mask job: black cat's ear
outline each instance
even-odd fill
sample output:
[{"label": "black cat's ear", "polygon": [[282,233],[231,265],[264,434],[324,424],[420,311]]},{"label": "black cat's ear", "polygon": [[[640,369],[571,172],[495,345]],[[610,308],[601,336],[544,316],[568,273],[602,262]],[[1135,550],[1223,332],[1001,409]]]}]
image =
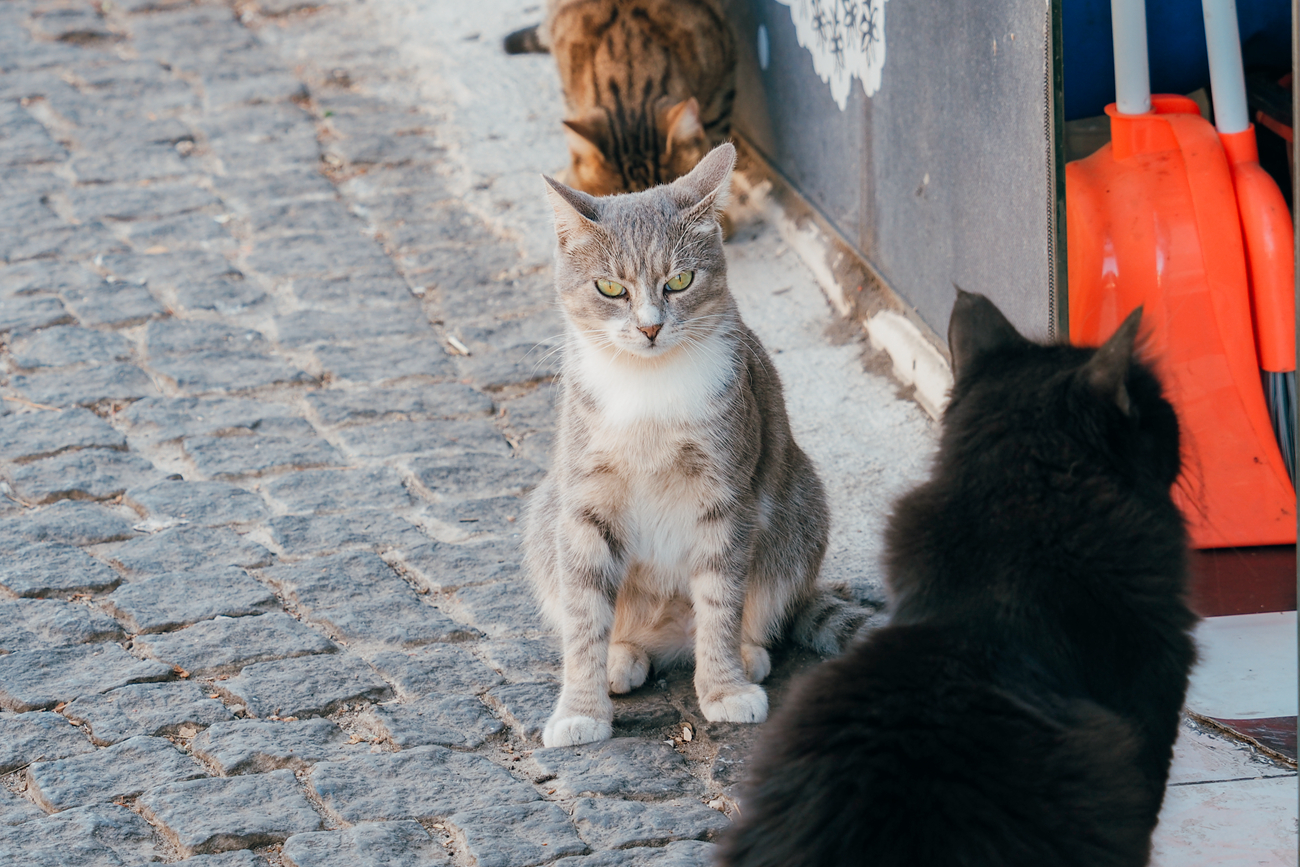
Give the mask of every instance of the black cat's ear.
[{"label": "black cat's ear", "polygon": [[736,149],[731,143],[723,143],[710,152],[687,174],[672,183],[673,190],[686,211],[685,217],[687,222],[693,222],[702,217],[717,214],[725,208],[730,192],[730,178],[736,159]]},{"label": "black cat's ear", "polygon": [[594,229],[599,217],[596,200],[588,194],[575,190],[548,176],[542,175],[547,185],[547,194],[554,212],[556,233],[562,244],[566,244],[579,237],[588,234]]},{"label": "black cat's ear", "polygon": [[1102,400],[1113,401],[1125,415],[1130,415],[1131,403],[1126,384],[1128,373],[1141,320],[1143,309],[1140,305],[1125,320],[1114,333],[1095,353],[1084,368],[1083,375],[1090,389]]},{"label": "black cat's ear", "polygon": [[948,333],[948,343],[952,357],[954,377],[962,376],[974,359],[992,350],[1026,344],[1026,339],[1022,337],[1000,311],[987,297],[957,288],[957,296],[950,318]]}]

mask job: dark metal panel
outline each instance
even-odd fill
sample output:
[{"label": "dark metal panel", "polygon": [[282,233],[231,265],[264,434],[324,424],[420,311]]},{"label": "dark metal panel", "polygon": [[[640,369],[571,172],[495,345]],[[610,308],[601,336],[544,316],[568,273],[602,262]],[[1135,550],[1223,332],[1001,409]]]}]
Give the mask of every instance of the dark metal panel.
[{"label": "dark metal panel", "polygon": [[[791,9],[770,0],[735,0],[730,11],[743,51],[736,125],[833,225],[938,334],[945,334],[954,283],[989,295],[1027,335],[1048,336],[1055,316],[1051,288],[1057,278],[1057,191],[1053,130],[1059,110],[1053,85],[1052,12],[1050,0],[989,0],[943,5],[904,0],[883,3],[885,57],[879,90],[868,98],[856,80],[842,111],[815,71],[809,50],[799,45]],[[766,71],[757,69],[758,25],[766,26],[771,58]],[[795,4],[827,5],[828,0],[790,0]]]}]

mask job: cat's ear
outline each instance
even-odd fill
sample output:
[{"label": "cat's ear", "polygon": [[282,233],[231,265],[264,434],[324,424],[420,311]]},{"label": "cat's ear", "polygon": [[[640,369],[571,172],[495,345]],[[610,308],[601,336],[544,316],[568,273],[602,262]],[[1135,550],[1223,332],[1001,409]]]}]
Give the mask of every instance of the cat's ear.
[{"label": "cat's ear", "polygon": [[684,208],[686,222],[690,223],[705,217],[714,217],[725,208],[730,192],[730,180],[736,157],[735,147],[729,143],[723,143],[706,155],[689,173],[673,182],[672,186],[675,196]]},{"label": "cat's ear", "polygon": [[585,193],[575,190],[548,176],[542,176],[548,186],[546,191],[554,212],[556,233],[562,245],[567,245],[578,238],[586,235],[593,231],[599,218],[596,200]]},{"label": "cat's ear", "polygon": [[957,296],[950,318],[948,330],[948,341],[953,363],[954,376],[960,378],[974,359],[989,351],[1028,343],[988,298],[979,294],[966,292],[956,286]]},{"label": "cat's ear", "polygon": [[1114,333],[1095,353],[1084,368],[1084,377],[1090,389],[1101,399],[1114,402],[1125,415],[1130,415],[1131,403],[1126,384],[1141,320],[1143,309],[1140,305],[1125,320]]},{"label": "cat's ear", "polygon": [[609,140],[608,128],[603,115],[598,112],[592,112],[582,118],[564,119],[562,123],[571,155],[577,160],[589,160],[595,162],[604,162],[604,153]]},{"label": "cat's ear", "polygon": [[692,96],[688,99],[678,103],[665,111],[663,117],[662,128],[666,130],[666,148],[669,155],[678,150],[689,147],[707,146],[703,126],[701,122],[699,104],[696,98]]}]

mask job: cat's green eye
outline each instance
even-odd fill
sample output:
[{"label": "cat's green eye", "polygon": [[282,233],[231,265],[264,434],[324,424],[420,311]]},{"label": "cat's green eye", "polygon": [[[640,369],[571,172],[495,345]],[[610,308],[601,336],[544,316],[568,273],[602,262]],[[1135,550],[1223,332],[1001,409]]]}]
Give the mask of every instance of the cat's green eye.
[{"label": "cat's green eye", "polygon": [[684,290],[690,286],[693,281],[694,275],[694,271],[685,271],[675,275],[666,282],[665,287],[666,290],[676,292]]},{"label": "cat's green eye", "polygon": [[596,279],[596,286],[599,292],[608,297],[615,298],[626,294],[626,288],[619,283],[603,279]]}]

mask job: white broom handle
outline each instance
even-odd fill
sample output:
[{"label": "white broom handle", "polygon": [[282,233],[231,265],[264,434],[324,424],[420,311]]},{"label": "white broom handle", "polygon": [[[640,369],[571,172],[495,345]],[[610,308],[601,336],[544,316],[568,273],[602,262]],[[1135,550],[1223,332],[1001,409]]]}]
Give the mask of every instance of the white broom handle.
[{"label": "white broom handle", "polygon": [[1248,129],[1249,120],[1235,0],[1202,0],[1216,128],[1221,133],[1237,133]]},{"label": "white broom handle", "polygon": [[1144,0],[1111,0],[1114,49],[1117,109],[1120,114],[1129,115],[1145,114],[1151,110],[1145,7]]}]

